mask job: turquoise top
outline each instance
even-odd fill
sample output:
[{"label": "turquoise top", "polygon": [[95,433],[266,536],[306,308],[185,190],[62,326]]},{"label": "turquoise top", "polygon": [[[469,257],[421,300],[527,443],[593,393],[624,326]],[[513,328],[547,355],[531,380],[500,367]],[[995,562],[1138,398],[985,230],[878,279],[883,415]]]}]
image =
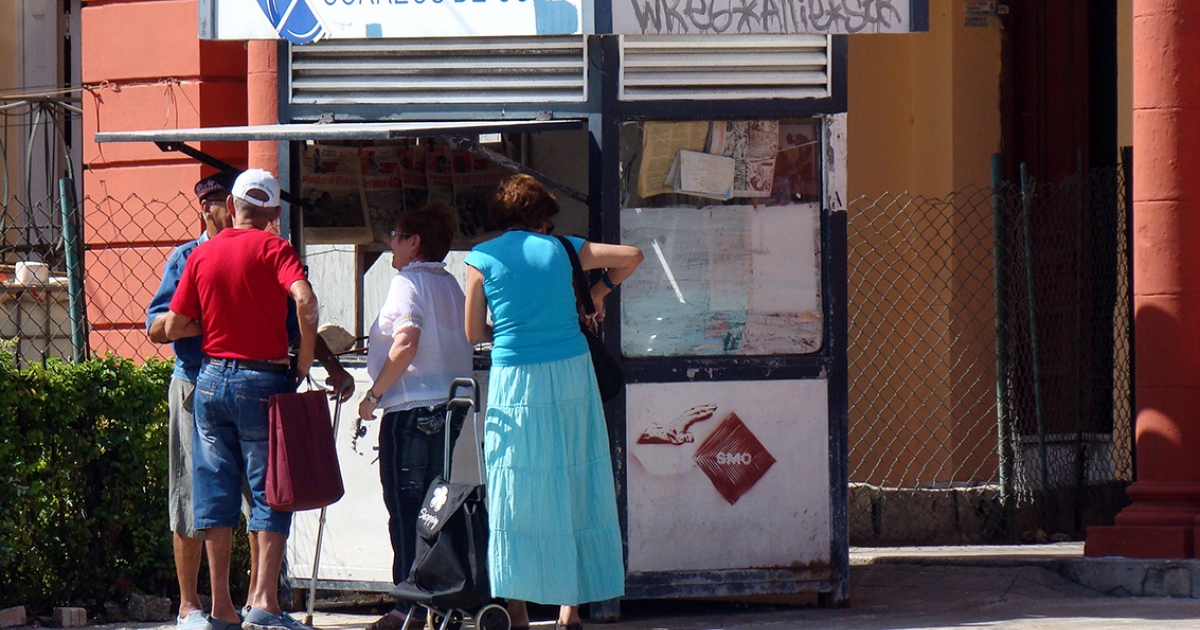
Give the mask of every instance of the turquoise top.
[{"label": "turquoise top", "polygon": [[[588,353],[588,345],[580,330],[572,279],[573,273],[567,252],[555,237],[514,230],[475,246],[464,262],[479,270],[484,278],[483,289],[493,320],[493,346],[491,358],[493,364],[505,366],[522,365],[560,360]],[[567,237],[578,251],[585,241],[577,237]]]}]

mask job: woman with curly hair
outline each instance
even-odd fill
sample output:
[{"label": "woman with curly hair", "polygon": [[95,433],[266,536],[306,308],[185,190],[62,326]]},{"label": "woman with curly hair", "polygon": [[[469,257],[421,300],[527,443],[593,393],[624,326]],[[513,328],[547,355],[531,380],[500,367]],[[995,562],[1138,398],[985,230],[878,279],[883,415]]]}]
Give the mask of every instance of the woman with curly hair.
[{"label": "woman with curly hair", "polygon": [[[492,342],[484,441],[490,529],[488,565],[493,596],[508,599],[514,630],[528,629],[527,601],[561,606],[556,630],[581,630],[578,604],[617,598],[624,594],[624,568],[607,427],[587,343],[580,330],[570,258],[562,243],[552,235],[551,217],[559,211],[556,199],[533,178],[520,174],[501,182],[489,208],[493,220],[505,233],[474,248],[465,261],[468,266],[466,294],[466,334],[471,343]],[[589,293],[601,314],[604,298],[634,271],[644,257],[636,247],[591,243],[576,237],[568,237],[584,269],[606,269],[602,280]],[[485,322],[490,307],[493,325]]]}]

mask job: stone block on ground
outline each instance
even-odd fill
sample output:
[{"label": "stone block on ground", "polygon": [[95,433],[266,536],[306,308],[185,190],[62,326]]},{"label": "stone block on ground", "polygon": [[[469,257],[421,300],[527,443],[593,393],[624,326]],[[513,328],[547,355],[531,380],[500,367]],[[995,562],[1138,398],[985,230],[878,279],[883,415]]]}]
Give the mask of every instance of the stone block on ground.
[{"label": "stone block on ground", "polygon": [[883,492],[879,487],[867,484],[857,483],[849,484],[848,499],[849,536],[852,545],[868,545],[876,543],[879,536],[876,530],[875,496]]},{"label": "stone block on ground", "polygon": [[937,489],[914,489],[884,494],[876,499],[877,509],[879,513],[879,531],[881,542],[888,544],[944,544],[959,541],[959,536],[956,530],[956,498],[953,490]]},{"label": "stone block on ground", "polygon": [[1000,537],[1003,520],[1003,508],[1000,502],[999,488],[992,486],[979,486],[981,487],[960,488],[955,491],[956,501],[957,535],[960,543],[978,544],[990,541]]},{"label": "stone block on ground", "polygon": [[130,618],[140,621],[170,621],[176,619],[172,609],[172,601],[168,598],[145,595],[135,592],[130,595],[129,614]]},{"label": "stone block on ground", "polygon": [[26,625],[27,621],[26,609],[22,606],[16,606],[0,610],[0,628],[6,628]]},{"label": "stone block on ground", "polygon": [[79,607],[58,607],[54,609],[52,617],[52,624],[56,627],[66,628],[87,626],[88,622],[86,609]]},{"label": "stone block on ground", "polygon": [[1175,566],[1167,566],[1163,567],[1148,567],[1143,584],[1143,595],[1153,597],[1190,597],[1192,592],[1192,574],[1190,568]]}]

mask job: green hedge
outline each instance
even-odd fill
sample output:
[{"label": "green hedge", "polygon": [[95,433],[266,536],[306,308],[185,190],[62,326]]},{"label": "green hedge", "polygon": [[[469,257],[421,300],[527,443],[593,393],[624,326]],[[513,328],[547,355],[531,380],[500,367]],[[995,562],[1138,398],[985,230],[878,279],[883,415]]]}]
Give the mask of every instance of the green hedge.
[{"label": "green hedge", "polygon": [[17,370],[11,354],[0,352],[0,608],[23,604],[32,614],[45,614],[51,607],[73,605],[98,610],[104,601],[119,601],[133,590],[160,595],[176,594],[171,537],[166,524],[167,474],[167,388],[173,363],[150,358],[143,366],[119,357],[92,358],[78,365],[52,359],[46,365]]}]

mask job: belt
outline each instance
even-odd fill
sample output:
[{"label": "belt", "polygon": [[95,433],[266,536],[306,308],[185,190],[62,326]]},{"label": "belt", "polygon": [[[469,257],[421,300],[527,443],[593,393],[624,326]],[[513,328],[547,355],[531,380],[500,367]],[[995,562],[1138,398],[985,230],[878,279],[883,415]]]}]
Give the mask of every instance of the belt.
[{"label": "belt", "polygon": [[204,363],[218,367],[238,369],[280,374],[287,374],[289,367],[287,364],[274,363],[269,361],[236,359],[205,357]]}]

